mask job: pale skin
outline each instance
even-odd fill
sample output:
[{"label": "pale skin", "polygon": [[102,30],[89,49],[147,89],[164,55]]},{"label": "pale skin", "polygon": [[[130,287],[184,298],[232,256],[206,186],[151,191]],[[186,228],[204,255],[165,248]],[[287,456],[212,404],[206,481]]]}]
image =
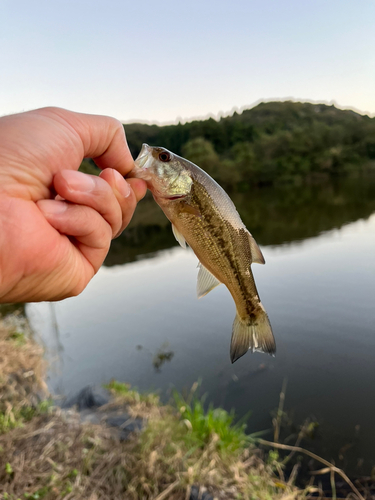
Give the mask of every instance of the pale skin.
[{"label": "pale skin", "polygon": [[[137,203],[146,194],[146,183],[139,179],[124,179],[134,166],[121,123],[110,117],[80,114],[58,108],[44,108],[37,110],[0,118],[0,302],[54,301],[77,295],[82,291],[101,266],[107,254],[112,239],[121,233],[130,221]],[[91,157],[102,170],[99,177],[88,175],[77,171],[84,157]]]}]

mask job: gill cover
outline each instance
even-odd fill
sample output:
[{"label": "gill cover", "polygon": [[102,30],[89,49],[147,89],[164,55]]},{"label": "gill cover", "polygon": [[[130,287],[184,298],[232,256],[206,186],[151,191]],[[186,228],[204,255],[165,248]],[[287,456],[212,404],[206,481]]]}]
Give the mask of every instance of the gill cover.
[{"label": "gill cover", "polygon": [[149,189],[156,195],[165,198],[180,198],[189,194],[193,182],[187,170],[185,169],[181,158],[164,148],[158,147],[153,147],[143,144],[140,154],[135,161],[136,169],[135,175],[147,181]]}]

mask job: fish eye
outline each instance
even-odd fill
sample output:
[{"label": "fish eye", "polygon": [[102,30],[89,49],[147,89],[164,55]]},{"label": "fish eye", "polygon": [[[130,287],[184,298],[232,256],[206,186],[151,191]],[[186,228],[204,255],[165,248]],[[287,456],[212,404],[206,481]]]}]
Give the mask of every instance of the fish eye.
[{"label": "fish eye", "polygon": [[171,158],[171,154],[170,156],[169,152],[163,152],[159,154],[159,157],[160,161],[165,162],[169,162]]}]

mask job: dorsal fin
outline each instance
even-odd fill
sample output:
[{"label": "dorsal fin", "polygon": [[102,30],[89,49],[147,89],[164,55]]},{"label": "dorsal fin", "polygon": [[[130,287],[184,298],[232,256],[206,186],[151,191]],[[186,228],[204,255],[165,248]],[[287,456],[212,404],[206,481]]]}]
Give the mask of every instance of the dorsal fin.
[{"label": "dorsal fin", "polygon": [[197,293],[198,299],[209,293],[213,289],[220,284],[220,281],[214,276],[200,263],[198,264],[199,270],[197,280]]},{"label": "dorsal fin", "polygon": [[252,263],[265,264],[265,260],[261,251],[257,243],[253,237],[250,232],[248,232],[248,236],[250,247],[252,259]]}]

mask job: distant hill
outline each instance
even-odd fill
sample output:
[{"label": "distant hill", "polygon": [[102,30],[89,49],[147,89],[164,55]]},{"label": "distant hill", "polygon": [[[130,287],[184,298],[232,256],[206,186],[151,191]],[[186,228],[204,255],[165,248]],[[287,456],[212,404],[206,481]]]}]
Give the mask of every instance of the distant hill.
[{"label": "distant hill", "polygon": [[164,147],[193,161],[215,178],[227,189],[238,190],[245,190],[252,184],[271,184],[277,182],[293,182],[326,175],[341,175],[366,169],[375,169],[375,118],[364,116],[349,110],[340,110],[332,105],[289,102],[262,103],[251,109],[216,120],[211,118],[204,120],[197,120],[183,124],[160,126],[135,123],[125,125],[128,143],[133,155],[137,155],[143,142]]}]

